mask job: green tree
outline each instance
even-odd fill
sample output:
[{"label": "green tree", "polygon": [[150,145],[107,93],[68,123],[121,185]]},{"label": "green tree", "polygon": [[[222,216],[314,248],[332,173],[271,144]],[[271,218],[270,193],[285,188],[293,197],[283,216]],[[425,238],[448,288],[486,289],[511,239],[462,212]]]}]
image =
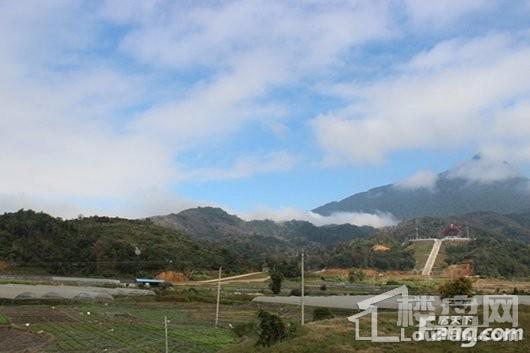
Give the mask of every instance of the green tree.
[{"label": "green tree", "polygon": [[461,277],[454,280],[445,283],[440,286],[438,290],[442,298],[448,298],[453,297],[459,295],[464,295],[471,296],[473,293],[473,284],[471,279],[465,277]]},{"label": "green tree", "polygon": [[363,281],[365,278],[365,274],[362,270],[358,269],[351,269],[349,272],[348,280],[352,283],[359,282]]},{"label": "green tree", "polygon": [[258,315],[260,321],[259,326],[259,336],[258,340],[256,344],[263,346],[268,347],[282,340],[286,337],[287,333],[286,327],[284,323],[279,316],[270,313],[263,310],[261,310]]},{"label": "green tree", "polygon": [[313,312],[313,321],[317,321],[322,320],[332,319],[334,316],[330,309],[328,308],[315,308]]},{"label": "green tree", "polygon": [[270,288],[274,294],[279,294],[281,290],[282,285],[283,277],[282,273],[278,271],[273,271],[270,275],[271,279]]}]

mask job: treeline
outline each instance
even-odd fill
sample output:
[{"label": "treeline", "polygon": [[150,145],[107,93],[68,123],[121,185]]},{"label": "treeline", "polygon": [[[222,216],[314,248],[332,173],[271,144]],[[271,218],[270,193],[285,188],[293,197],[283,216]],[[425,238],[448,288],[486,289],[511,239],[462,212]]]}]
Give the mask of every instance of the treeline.
[{"label": "treeline", "polygon": [[15,213],[8,213],[0,216],[0,260],[12,265],[16,268],[24,268],[50,274],[65,275],[92,275],[105,276],[128,275],[152,275],[162,270],[186,271],[212,269],[222,266],[228,271],[236,273],[247,270],[262,268],[260,263],[241,255],[250,252],[239,249],[230,250],[222,247],[194,242],[184,234],[155,225],[150,221],[103,217],[90,217],[73,220],[64,220],[52,217],[47,214],[21,210]]},{"label": "treeline", "polygon": [[530,276],[530,246],[524,243],[509,240],[492,236],[481,236],[476,239],[468,243],[448,246],[446,250],[446,261],[450,264],[458,263],[464,260],[468,260],[472,261],[475,273],[482,276],[489,277],[503,277],[507,278],[518,277],[526,277]]},{"label": "treeline", "polygon": [[375,251],[373,247],[379,243],[375,237],[369,239],[357,240],[337,246],[332,253],[327,264],[332,267],[351,268],[373,268],[384,271],[387,270],[410,270],[414,268],[415,262],[413,255],[410,251],[406,250],[403,245],[391,240],[386,239],[385,243],[390,245],[386,251]]},{"label": "treeline", "polygon": [[265,267],[280,268],[282,272],[297,275],[300,251],[304,250],[307,254],[306,267],[312,269],[319,269],[325,267],[372,267],[382,270],[404,270],[414,267],[413,257],[400,246],[392,246],[388,252],[373,252],[370,238],[336,246],[307,245],[303,247],[297,247],[276,237],[254,236],[215,242],[194,241],[181,232],[156,225],[149,220],[133,220],[97,216],[66,220],[28,210],[21,211],[0,215],[0,260],[12,265],[15,269],[25,269],[29,272],[63,275],[118,276],[151,276],[160,271],[190,271],[215,269],[221,266],[229,273],[238,273],[259,270]]}]

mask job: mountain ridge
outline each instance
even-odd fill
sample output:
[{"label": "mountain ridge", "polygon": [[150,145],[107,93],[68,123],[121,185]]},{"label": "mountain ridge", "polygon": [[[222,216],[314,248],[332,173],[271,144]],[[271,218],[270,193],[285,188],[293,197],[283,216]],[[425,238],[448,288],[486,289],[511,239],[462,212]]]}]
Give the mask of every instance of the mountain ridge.
[{"label": "mountain ridge", "polygon": [[307,221],[293,220],[281,222],[277,222],[270,220],[256,220],[246,221],[219,208],[209,207],[198,207],[162,216],[156,216],[148,218],[155,224],[180,231],[188,235],[193,239],[203,241],[220,241],[224,239],[233,239],[245,240],[255,236],[268,237],[294,244],[324,244],[328,245],[350,240],[354,238],[369,236],[375,232],[375,228],[368,226],[359,226],[348,224],[316,226]]},{"label": "mountain ridge", "polygon": [[422,180],[416,179],[417,187],[411,187],[406,181],[377,187],[352,195],[341,200],[328,203],[314,209],[315,213],[326,216],[339,212],[389,213],[402,220],[424,216],[447,217],[482,211],[489,211],[504,214],[523,212],[530,209],[530,179],[517,173],[508,163],[488,160],[476,155],[473,159],[454,168],[438,174],[424,174]]}]

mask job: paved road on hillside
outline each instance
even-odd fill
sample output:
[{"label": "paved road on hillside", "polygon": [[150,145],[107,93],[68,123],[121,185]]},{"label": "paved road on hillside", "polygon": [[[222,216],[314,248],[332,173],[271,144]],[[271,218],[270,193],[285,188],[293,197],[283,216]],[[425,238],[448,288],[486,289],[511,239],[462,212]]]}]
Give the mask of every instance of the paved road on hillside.
[{"label": "paved road on hillside", "polygon": [[427,276],[431,275],[433,266],[434,266],[437,257],[440,250],[442,244],[442,240],[440,239],[436,239],[435,238],[433,247],[424,267],[422,273],[422,275]]}]

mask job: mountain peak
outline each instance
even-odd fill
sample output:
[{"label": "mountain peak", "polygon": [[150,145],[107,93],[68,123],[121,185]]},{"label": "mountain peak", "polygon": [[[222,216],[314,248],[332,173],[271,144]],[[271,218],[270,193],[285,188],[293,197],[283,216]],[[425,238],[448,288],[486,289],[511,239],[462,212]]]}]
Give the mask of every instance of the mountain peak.
[{"label": "mountain peak", "polygon": [[480,154],[476,154],[472,159],[457,166],[440,175],[453,179],[465,179],[466,181],[480,183],[491,183],[504,181],[519,178],[524,178],[516,168],[515,168],[506,161],[492,158],[488,158]]},{"label": "mountain peak", "polygon": [[389,213],[400,219],[413,218],[423,216],[435,216],[444,217],[482,211],[490,211],[503,214],[521,212],[530,208],[530,180],[521,174],[507,162],[477,154],[471,159],[445,172],[438,174],[428,171],[422,171],[405,180],[395,184],[378,187],[351,196],[337,202],[332,202],[317,208],[312,211],[324,216],[328,216],[338,212]]}]

